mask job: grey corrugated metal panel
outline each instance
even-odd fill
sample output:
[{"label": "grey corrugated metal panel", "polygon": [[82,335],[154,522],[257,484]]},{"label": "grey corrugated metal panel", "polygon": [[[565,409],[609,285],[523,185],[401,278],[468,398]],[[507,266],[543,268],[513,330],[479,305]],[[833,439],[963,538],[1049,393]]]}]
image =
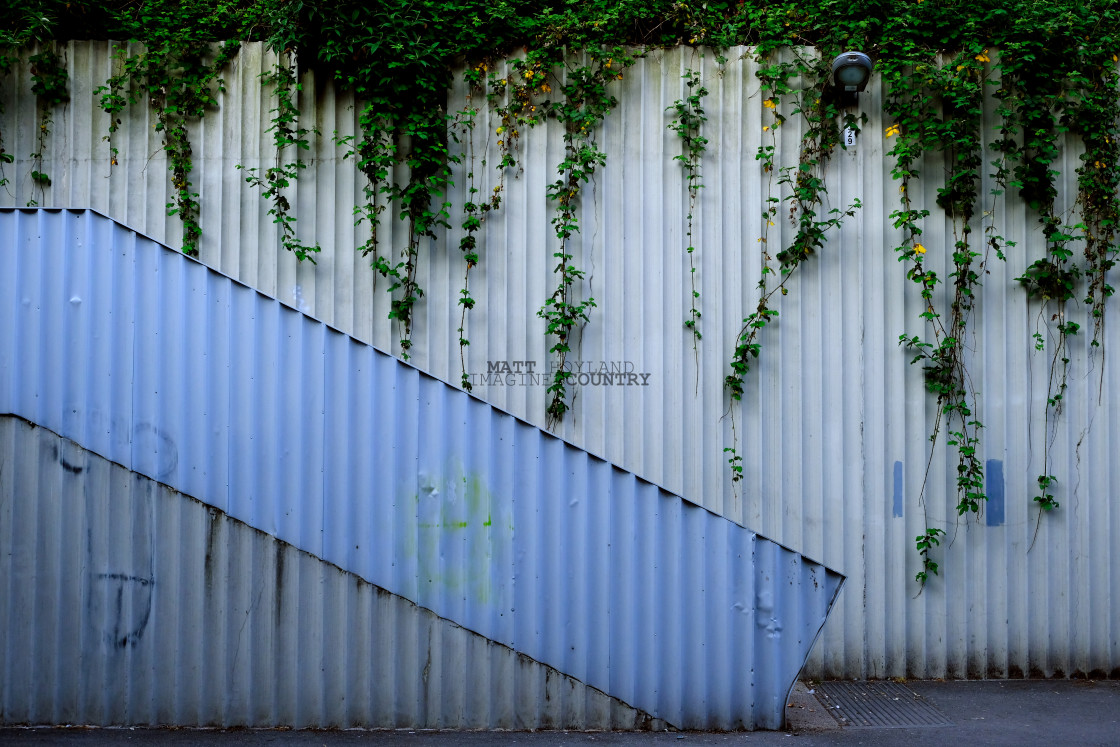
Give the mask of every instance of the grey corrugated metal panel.
[{"label": "grey corrugated metal panel", "polygon": [[[609,464],[156,244],[89,212],[0,211],[3,233],[26,236],[10,254],[19,271],[14,331],[5,334],[12,363],[4,367],[6,408],[78,439],[126,466],[195,496],[260,529],[669,722],[688,727],[779,727],[784,719],[785,696],[838,591],[841,576]],[[103,369],[89,369],[61,354],[84,339],[101,341],[110,352]],[[729,701],[719,684],[730,679],[742,696]],[[106,386],[94,386],[104,370],[115,375]]]},{"label": "grey corrugated metal panel", "polygon": [[547,724],[559,728],[649,728],[651,717],[528,658],[478,636],[150,479],[141,477],[21,418],[0,416],[0,515],[4,518],[0,567],[4,572],[0,721],[5,723],[144,724],[350,727],[515,728]]},{"label": "grey corrugated metal panel", "polygon": [[[981,418],[988,425],[983,436],[987,459],[997,459],[1009,465],[1006,476],[1007,518],[1004,528],[961,524],[958,534],[953,524],[953,474],[941,468],[944,453],[939,450],[928,497],[933,526],[947,526],[956,537],[953,547],[945,549],[942,570],[946,592],[922,594],[922,618],[946,622],[917,635],[936,635],[944,644],[933,646],[929,661],[906,665],[931,674],[951,673],[972,676],[1054,670],[1052,662],[1063,661],[1057,668],[1067,673],[1077,666],[1066,650],[1071,638],[1065,620],[1080,613],[1063,590],[1069,570],[1089,556],[1075,536],[1040,535],[1040,543],[1028,554],[1036,513],[1027,509],[1036,491],[1032,476],[1041,471],[1041,427],[1046,415],[1038,402],[1047,385],[1044,359],[1030,350],[1029,335],[1040,306],[1017,293],[1001,294],[1042,249],[1032,237],[1034,219],[1020,215],[1020,222],[1010,225],[1010,237],[1019,239],[1021,248],[1010,253],[1007,266],[995,262],[985,284],[976,321],[979,331],[969,342],[985,353],[974,357]],[[1063,443],[1055,445],[1061,473],[1069,476],[1072,487],[1077,473],[1076,436]],[[909,467],[925,457],[916,447],[906,460],[908,488],[916,494],[922,477]],[[1074,413],[1068,404],[1062,432],[1078,434],[1085,425],[1084,413]],[[1077,518],[1073,505],[1065,516],[1044,516],[1044,528],[1051,531]],[[1073,359],[1086,361],[1085,340],[1075,344]],[[918,412],[928,430],[932,415],[924,404]],[[1037,626],[1039,636],[1024,647],[1022,637]],[[911,535],[926,527],[913,517]],[[1099,659],[1095,666],[1108,670],[1108,659]],[[916,319],[916,308],[900,319]],[[907,440],[917,445],[918,428]],[[954,624],[955,620],[970,620],[970,626]],[[1045,621],[1035,619],[1046,608]],[[1007,668],[1008,646],[1013,664]],[[906,331],[921,329],[911,322]],[[900,587],[908,580],[899,574]],[[915,630],[925,626],[918,619]]]}]

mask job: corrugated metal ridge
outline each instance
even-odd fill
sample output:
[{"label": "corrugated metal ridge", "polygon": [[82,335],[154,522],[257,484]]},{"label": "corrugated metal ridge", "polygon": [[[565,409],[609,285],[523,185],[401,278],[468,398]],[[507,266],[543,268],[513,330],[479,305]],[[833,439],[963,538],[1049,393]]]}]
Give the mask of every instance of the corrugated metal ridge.
[{"label": "corrugated metal ridge", "polygon": [[[739,526],[776,545],[799,555],[809,561],[823,566],[824,563],[794,548],[765,536],[731,517],[725,516],[704,505],[679,494],[576,443],[565,437],[539,427],[525,419],[494,404],[474,393],[466,391],[410,361],[406,361],[374,344],[358,340],[345,331],[307,313],[277,297],[272,296],[188,255],[184,254],[140,231],[94,208],[35,206],[37,207],[0,206],[0,213],[70,212],[76,214],[87,213],[100,217],[134,233],[139,237],[153,242],[162,248],[198,265],[238,286],[249,290],[334,331],[367,346],[407,367],[414,369],[424,376],[438,382],[491,408],[497,413],[507,416],[524,425],[538,430],[543,434],[581,451],[617,470],[631,474],[637,479],[677,498],[684,503],[702,510],[706,513]],[[846,575],[832,568],[828,569],[846,580]]]},{"label": "corrugated metal ridge", "polygon": [[176,496],[217,512],[226,520],[244,528],[300,555],[312,559],[318,564],[331,568],[361,584],[366,585],[392,597],[402,603],[433,616],[439,621],[463,630],[469,635],[485,640],[487,644],[504,650],[563,679],[572,681],[612,701],[617,705],[636,712],[635,720],[639,730],[658,728],[657,720],[650,714],[560,670],[506,644],[487,637],[448,618],[431,609],[368,580],[353,572],[327,559],[309,552],[229,514],[221,509],[183,492],[167,483],[131,470],[125,465],[89,450],[78,443],[40,424],[14,413],[0,413],[0,421],[7,419],[18,421],[72,445],[77,449],[91,453],[110,465],[122,469],[143,480],[161,488]]}]

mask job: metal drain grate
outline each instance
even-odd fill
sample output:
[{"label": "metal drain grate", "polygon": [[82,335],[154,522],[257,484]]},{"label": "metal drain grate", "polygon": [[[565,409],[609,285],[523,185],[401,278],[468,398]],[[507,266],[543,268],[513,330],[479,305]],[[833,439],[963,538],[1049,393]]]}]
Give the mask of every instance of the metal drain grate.
[{"label": "metal drain grate", "polygon": [[822,683],[816,688],[818,699],[844,726],[886,728],[940,726],[952,725],[951,721],[936,708],[919,695],[902,685],[894,682],[848,682],[832,681]]}]

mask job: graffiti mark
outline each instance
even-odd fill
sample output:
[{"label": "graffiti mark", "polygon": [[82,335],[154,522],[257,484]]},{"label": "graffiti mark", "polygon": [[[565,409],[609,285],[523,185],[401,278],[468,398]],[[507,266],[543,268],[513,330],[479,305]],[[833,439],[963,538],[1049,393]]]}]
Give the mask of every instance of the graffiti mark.
[{"label": "graffiti mark", "polygon": [[94,410],[84,414],[75,408],[67,413],[63,435],[71,436],[82,433],[94,434],[88,448],[110,459],[122,460],[122,452],[127,452],[130,456],[128,463],[131,468],[163,482],[173,473],[178,465],[178,451],[176,443],[166,432],[149,422],[143,421],[135,423],[130,418]]},{"label": "graffiti mark", "polygon": [[495,568],[509,568],[513,557],[513,518],[509,504],[490,492],[485,475],[469,470],[453,459],[436,470],[422,472],[409,499],[415,507],[414,532],[402,532],[397,538],[399,558],[413,566],[419,582],[419,598],[424,605],[431,598],[448,596],[503,608],[512,604],[509,588],[494,583]]},{"label": "graffiti mark", "polygon": [[124,521],[105,521],[94,519],[87,533],[87,566],[91,571],[87,588],[87,610],[96,635],[109,647],[121,650],[138,646],[153,616],[153,591],[156,583],[155,564],[154,502],[159,486],[149,478],[133,472],[131,489],[111,494],[95,489],[96,481],[85,481],[86,515],[90,517],[123,516]]},{"label": "graffiti mark", "polygon": [[178,454],[177,447],[173,440],[164,432],[150,423],[142,422],[135,425],[132,430],[131,439],[133,452],[138,458],[145,457],[152,460],[154,466],[153,471],[157,479],[162,480],[173,473],[178,465]]},{"label": "graffiti mark", "polygon": [[69,472],[76,475],[82,473],[85,468],[85,464],[79,465],[74,463],[64,454],[57,444],[52,444],[53,456],[64,469]]},{"label": "graffiti mark", "polygon": [[139,642],[151,616],[151,589],[155,579],[120,573],[102,573],[95,575],[96,579],[104,583],[102,598],[108,602],[109,609],[110,627],[104,634],[105,642],[121,649],[136,645]]}]

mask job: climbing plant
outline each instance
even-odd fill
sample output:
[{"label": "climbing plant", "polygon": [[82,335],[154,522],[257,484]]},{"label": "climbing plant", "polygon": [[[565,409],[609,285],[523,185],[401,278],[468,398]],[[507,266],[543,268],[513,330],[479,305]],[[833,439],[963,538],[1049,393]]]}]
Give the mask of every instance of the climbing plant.
[{"label": "climbing plant", "polygon": [[[733,400],[741,401],[753,360],[759,357],[761,346],[758,335],[780,314],[772,302],[776,293],[788,294],[788,282],[800,265],[824,247],[828,230],[840,227],[843,217],[852,215],[861,205],[857,198],[844,210],[833,208],[822,215],[821,211],[827,191],[822,171],[840,141],[840,113],[825,70],[830,61],[822,57],[808,58],[798,56],[795,61],[774,61],[769,64],[763,59],[758,75],[762,82],[763,107],[776,113],[774,127],[780,127],[787,118],[778,112],[783,96],[792,96],[795,100],[793,113],[802,115],[805,127],[797,165],[782,168],[778,184],[787,186],[788,218],[796,228],[793,240],[776,254],[779,265],[780,281],[772,287],[767,286],[766,277],[774,271],[767,265],[763,266],[757,305],[744,320],[737,338],[725,384]],[[774,149],[767,145],[761,147],[756,157],[761,162],[765,173],[774,171]],[[777,205],[768,202],[763,211],[764,224],[770,226],[777,213]],[[789,81],[797,76],[809,84],[795,89]],[[855,127],[854,116],[850,112],[843,118],[846,126]]]},{"label": "climbing plant", "polygon": [[[36,13],[36,8],[18,8],[13,7],[5,11],[0,10],[0,83],[2,83],[12,68],[18,61],[21,52],[38,42],[51,39],[52,25],[50,19]],[[4,165],[14,163],[14,155],[4,149],[4,133],[0,130],[0,187],[4,187],[10,182],[4,170]],[[49,81],[46,88],[61,96],[67,96],[65,78],[60,78],[61,88],[55,88]],[[37,96],[37,104],[52,106],[65,100],[51,101],[48,93],[48,101],[44,102]],[[5,111],[5,98],[0,95],[0,115]],[[58,76],[46,75],[47,80],[59,80]],[[42,138],[46,137],[45,131],[41,130]],[[41,143],[38,152],[43,153]],[[45,115],[40,111],[40,119]],[[36,80],[36,86],[42,85]],[[35,72],[37,78],[42,77]]]},{"label": "climbing plant", "polygon": [[550,396],[546,411],[550,425],[558,424],[568,409],[567,386],[573,375],[567,363],[579,327],[590,320],[590,310],[596,306],[593,297],[580,298],[576,286],[587,274],[577,263],[572,245],[580,228],[580,205],[584,188],[599,167],[606,163],[606,155],[595,142],[595,129],[618,100],[607,92],[609,82],[623,77],[622,70],[633,63],[633,58],[622,48],[591,47],[587,51],[587,63],[564,69],[557,82],[562,98],[544,101],[544,111],[563,126],[565,149],[564,158],[557,167],[559,178],[547,187],[548,198],[556,204],[552,224],[557,243],[552,255],[556,260],[554,272],[558,279],[555,289],[537,313],[546,321],[546,332],[554,341],[549,350],[554,356],[552,380],[547,390]]},{"label": "climbing plant", "polygon": [[[469,388],[467,314],[476,304],[472,273],[483,257],[484,221],[502,202],[505,186],[519,171],[521,139],[534,126],[562,134],[563,152],[547,194],[552,232],[546,248],[554,278],[536,316],[552,360],[545,417],[555,427],[571,408],[575,394],[568,365],[595,310],[588,259],[594,242],[580,235],[592,186],[611,154],[602,148],[601,129],[617,102],[614,90],[629,65],[652,47],[708,47],[720,60],[729,46],[747,45],[758,66],[759,95],[751,101],[764,115],[756,161],[767,184],[762,204],[746,207],[762,218],[759,282],[738,316],[743,321],[730,344],[724,380],[733,436],[725,451],[734,485],[746,469],[733,411],[742,405],[764,347],[776,341],[781,304],[800,268],[830,248],[829,239],[861,204],[830,206],[826,170],[846,130],[855,133],[867,122],[857,107],[845,106],[828,81],[833,55],[855,47],[871,55],[882,78],[892,172],[899,190],[892,221],[900,276],[918,307],[918,328],[892,331],[924,377],[933,411],[929,464],[942,447],[952,455],[957,516],[979,515],[986,503],[980,398],[969,372],[979,289],[992,263],[1015,257],[1026,269],[1018,279],[1036,320],[1031,340],[1047,369],[1045,454],[1034,502],[1041,516],[1060,507],[1061,483],[1049,455],[1069,383],[1072,341],[1089,325],[1102,370],[1110,272],[1116,266],[1120,176],[1120,9],[1113,0],[1090,4],[1061,0],[911,2],[798,0],[389,0],[371,4],[355,0],[19,0],[0,9],[0,81],[19,59],[29,59],[39,125],[30,175],[41,199],[50,180],[42,165],[50,143],[52,112],[70,94],[57,43],[77,37],[118,41],[117,66],[97,93],[108,122],[110,165],[117,161],[115,133],[125,106],[145,106],[163,140],[171,186],[168,212],[181,220],[183,251],[197,255],[205,222],[193,173],[192,123],[220,104],[223,77],[243,42],[264,41],[281,62],[260,82],[277,96],[270,123],[276,163],[247,173],[265,198],[280,235],[279,248],[314,263],[319,245],[297,239],[291,193],[316,130],[299,123],[299,81],[309,72],[354,95],[359,131],[334,139],[361,176],[359,250],[386,285],[402,357],[409,357],[428,253],[451,226],[458,226],[463,269],[458,336],[463,388]],[[685,223],[689,309],[683,322],[696,348],[702,336],[696,226],[707,137],[704,80],[689,68],[671,112],[688,206]],[[1037,218],[1041,240],[1034,256],[1001,236],[996,209],[1018,199]],[[929,519],[916,541],[922,584],[938,571],[937,549],[944,530]],[[782,162],[775,133],[796,121],[800,134],[796,164]],[[472,98],[464,104],[447,100],[455,70],[464,72]],[[1059,163],[1075,139],[1082,152],[1076,174],[1058,174]],[[498,146],[498,162],[487,164],[474,142],[484,135]],[[936,183],[937,198],[926,204],[917,199],[919,180]],[[1073,204],[1060,204],[1062,177],[1077,181]],[[0,185],[13,159],[0,135]],[[778,246],[770,227],[786,223],[790,238]],[[933,219],[945,221],[946,240],[926,232]],[[455,177],[465,198],[457,207],[448,200]],[[995,141],[983,142],[984,125],[1000,129]]]},{"label": "climbing plant", "polygon": [[32,80],[32,92],[36,97],[38,117],[38,125],[36,133],[36,151],[31,154],[33,166],[30,176],[34,186],[28,207],[40,204],[34,199],[35,189],[42,198],[45,194],[45,188],[51,185],[50,176],[43,171],[44,153],[53,120],[52,113],[55,107],[69,100],[67,81],[68,75],[59,56],[53,48],[49,47],[29,57]]},{"label": "climbing plant", "polygon": [[[465,145],[464,159],[466,166],[466,194],[463,207],[462,236],[459,243],[464,262],[463,286],[459,293],[460,319],[457,330],[461,371],[461,387],[468,392],[473,389],[466,361],[466,348],[470,344],[467,334],[467,314],[476,304],[470,288],[470,271],[480,263],[478,233],[482,225],[482,218],[501,206],[502,177],[490,195],[483,195],[477,168],[486,166],[485,158],[479,163],[476,153],[474,136],[481,105],[476,101],[484,95],[484,82],[488,67],[484,61],[466,70],[464,78],[468,88],[466,107],[460,111],[457,121],[461,140]],[[497,135],[502,134],[500,126]],[[504,165],[501,172],[504,177]]]},{"label": "climbing plant", "polygon": [[690,68],[682,75],[687,91],[685,97],[674,102],[671,108],[676,114],[670,127],[682,141],[682,153],[674,158],[681,162],[685,175],[688,198],[686,238],[688,244],[686,251],[689,261],[689,288],[690,310],[684,324],[693,334],[693,352],[698,356],[697,343],[702,337],[700,326],[701,312],[698,307],[700,293],[697,288],[696,274],[697,270],[693,233],[695,216],[699,197],[699,191],[702,187],[701,160],[709,140],[701,134],[702,126],[707,120],[702,103],[703,98],[708,95],[708,90],[703,86],[701,75]]},{"label": "climbing plant", "polygon": [[[141,48],[117,47],[120,71],[98,89],[102,107],[110,118],[109,137],[120,124],[118,116],[126,106],[143,102],[156,116],[155,131],[161,134],[170,174],[172,202],[167,203],[168,216],[178,216],[182,225],[183,252],[197,257],[202,233],[199,196],[190,178],[193,167],[193,149],[187,125],[218,105],[217,95],[223,88],[221,73],[229,61],[237,54],[247,17],[239,18],[232,12],[238,7],[234,2],[205,3],[200,0],[150,0],[134,5],[122,4],[117,13],[106,19],[122,38],[142,42]],[[66,21],[77,22],[77,16],[95,13],[98,3],[78,3]]]},{"label": "climbing plant", "polygon": [[[273,116],[268,132],[272,133],[276,152],[276,164],[262,171],[256,167],[248,167],[246,181],[262,190],[262,196],[271,203],[268,212],[279,227],[282,247],[291,252],[301,261],[306,260],[315,263],[314,255],[322,250],[318,244],[310,246],[301,243],[296,236],[291,204],[285,191],[295,183],[306,164],[298,155],[298,150],[310,150],[309,136],[315,131],[299,126],[299,109],[292,97],[302,90],[302,85],[297,82],[295,66],[290,59],[277,63],[272,71],[262,74],[262,80],[274,87],[277,98],[277,107],[272,110]],[[285,152],[293,146],[296,150],[296,160],[284,162]]]},{"label": "climbing plant", "polygon": [[[927,53],[916,54],[916,59],[885,65],[883,75],[892,85],[887,111],[895,120],[886,133],[896,138],[894,176],[899,182],[901,208],[892,214],[895,226],[903,231],[904,242],[895,250],[909,280],[917,286],[924,307],[921,314],[930,336],[901,334],[900,343],[914,354],[912,362],[922,364],[927,388],[934,395],[937,409],[930,438],[932,452],[945,427],[948,445],[956,447],[957,514],[979,513],[986,499],[980,447],[982,425],[977,415],[976,399],[967,370],[967,328],[986,261],[973,238],[982,157],[980,135],[985,63],[991,62],[985,50],[972,48],[944,60],[944,65]],[[945,249],[949,257],[951,294],[947,310],[937,307],[935,289],[943,281],[927,263],[927,249],[918,239],[922,232],[919,223],[930,214],[928,209],[915,210],[911,198],[913,182],[918,177],[917,160],[926,149],[942,150],[946,164],[944,185],[938,189],[937,203],[953,224],[953,243]],[[916,579],[922,582],[938,567],[927,555],[937,536],[931,526],[915,541],[924,564]],[[998,248],[999,238],[991,238]]]}]

